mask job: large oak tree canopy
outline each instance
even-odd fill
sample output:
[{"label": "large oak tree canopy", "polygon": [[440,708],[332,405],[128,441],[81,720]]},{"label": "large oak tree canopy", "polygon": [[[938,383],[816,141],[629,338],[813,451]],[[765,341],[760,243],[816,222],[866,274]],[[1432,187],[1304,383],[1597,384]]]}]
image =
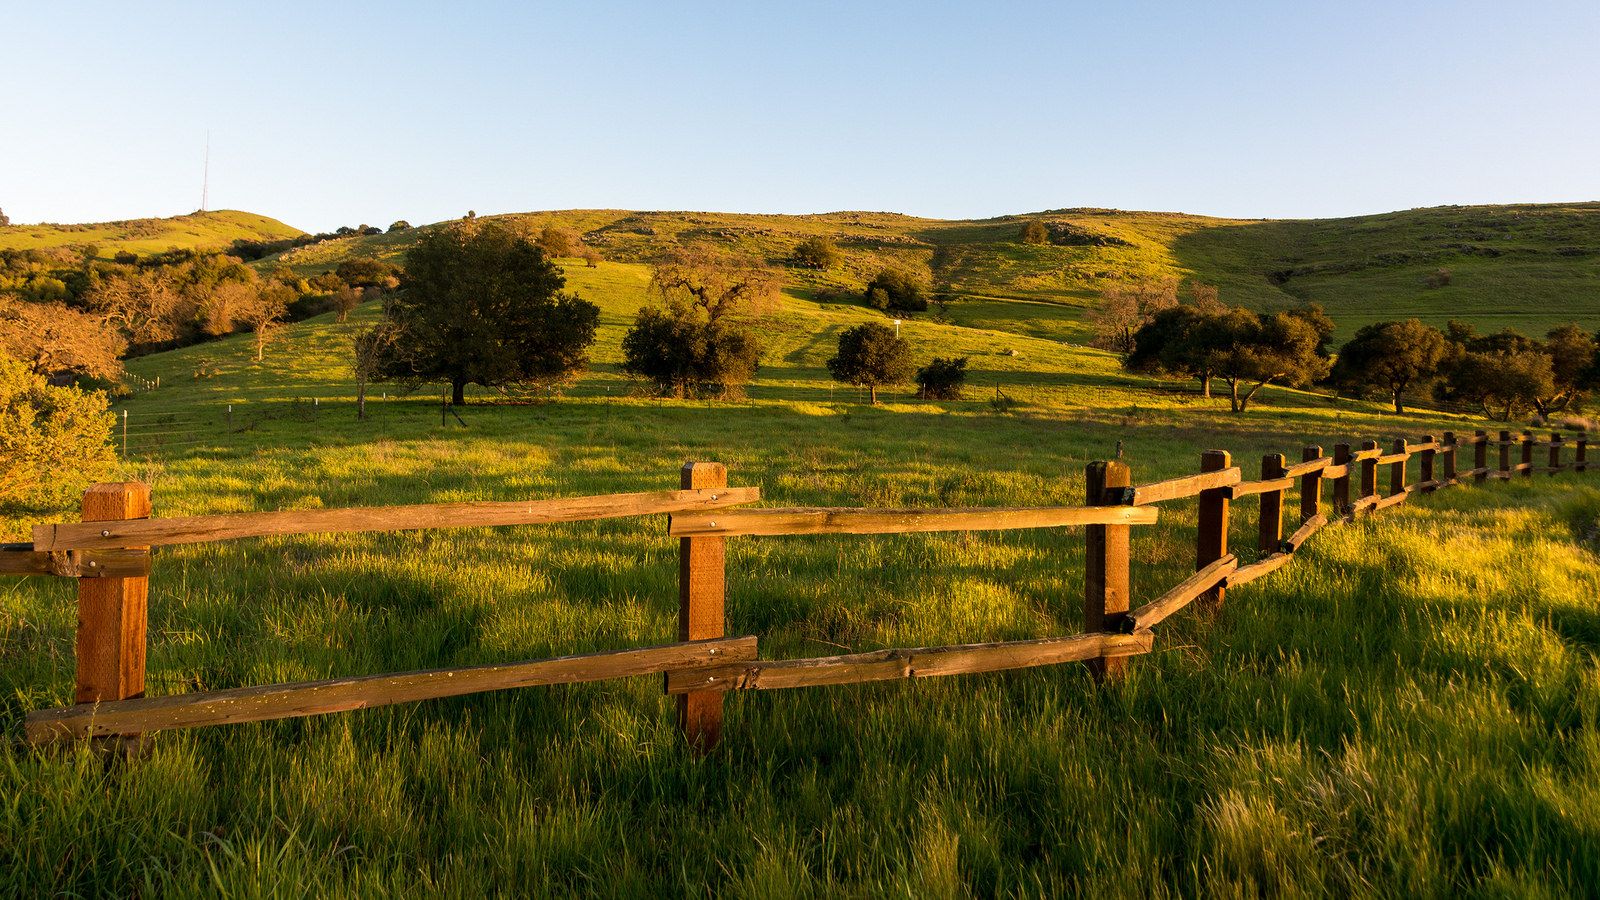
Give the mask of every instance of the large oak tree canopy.
[{"label": "large oak tree canopy", "polygon": [[1333,372],[1334,381],[1345,387],[1382,389],[1391,397],[1395,413],[1404,413],[1403,394],[1414,386],[1425,382],[1437,375],[1450,357],[1450,349],[1444,333],[1413,318],[1405,321],[1380,322],[1362,326],[1351,340],[1343,346]]},{"label": "large oak tree canopy", "polygon": [[567,379],[587,366],[587,350],[594,340],[599,311],[595,305],[563,291],[566,279],[533,241],[506,226],[469,217],[450,226],[429,230],[406,254],[402,289],[387,312],[395,329],[394,348],[382,369],[386,376],[418,381],[444,381],[451,384],[453,403],[462,404],[466,384],[493,386]]}]

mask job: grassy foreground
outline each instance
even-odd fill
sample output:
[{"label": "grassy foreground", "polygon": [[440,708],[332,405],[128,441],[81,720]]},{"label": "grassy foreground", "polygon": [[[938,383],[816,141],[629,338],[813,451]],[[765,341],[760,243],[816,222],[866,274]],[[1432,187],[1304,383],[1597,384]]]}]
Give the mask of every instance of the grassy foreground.
[{"label": "grassy foreground", "polygon": [[[1585,895],[1600,885],[1600,560],[1600,482],[1569,475],[1432,494],[1372,521],[1322,531],[1290,567],[1233,592],[1217,617],[1179,616],[1122,684],[1097,688],[1079,666],[906,683],[731,697],[724,747],[698,762],[679,743],[659,678],[491,694],[302,720],[160,734],[144,761],[108,770],[89,752],[10,748],[0,755],[0,894],[456,895],[935,896],[1042,894]],[[769,328],[768,366],[748,401],[689,403],[632,398],[615,369],[617,339],[642,290],[642,269],[616,263],[572,278],[604,311],[597,370],[556,403],[466,409],[467,426],[443,426],[427,398],[375,402],[370,423],[354,421],[344,353],[352,326],[302,324],[257,367],[239,338],[136,361],[166,386],[129,402],[135,421],[203,422],[201,438],[129,467],[154,485],[157,515],[557,495],[673,487],[683,460],[725,461],[732,483],[761,485],[769,505],[1009,505],[1081,502],[1083,465],[1122,443],[1140,482],[1193,471],[1204,447],[1229,447],[1250,472],[1268,450],[1476,427],[1282,390],[1244,417],[1117,370],[1112,358],[1009,332],[921,322],[907,333],[922,353],[974,353],[974,400],[861,407],[821,375],[835,332],[867,313],[789,298]],[[547,527],[270,539],[162,551],[151,583],[150,694],[516,659],[662,643],[675,632],[676,548],[660,518]],[[870,538],[773,538],[730,541],[730,634],[759,634],[766,657],[1069,634],[1081,630],[1082,532],[1053,530]],[[0,728],[15,738],[26,711],[70,702],[74,613],[71,585],[31,579],[0,584]],[[1193,506],[1177,505],[1134,538],[1136,600],[1158,595],[1193,566]],[[1240,502],[1233,541],[1253,547],[1253,503]],[[994,380],[1016,404],[999,410],[984,400]],[[236,432],[221,426],[225,404],[236,404]],[[201,357],[220,375],[190,378]]]}]

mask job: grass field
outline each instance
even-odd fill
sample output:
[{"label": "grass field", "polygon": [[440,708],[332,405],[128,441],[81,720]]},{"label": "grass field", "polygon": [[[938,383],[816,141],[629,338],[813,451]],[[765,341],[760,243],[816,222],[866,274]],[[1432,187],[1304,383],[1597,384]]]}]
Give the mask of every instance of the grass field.
[{"label": "grass field", "polygon": [[161,219],[141,219],[89,224],[22,224],[0,227],[0,250],[23,250],[59,247],[96,247],[100,257],[109,259],[118,251],[151,254],[173,249],[220,250],[240,239],[272,240],[298,236],[300,231],[266,216],[234,210],[218,210]]},{"label": "grass field", "polygon": [[[1430,494],[1379,519],[1323,531],[1290,567],[1232,592],[1220,616],[1173,619],[1123,684],[1097,688],[1080,667],[731,698],[724,747],[698,762],[681,746],[658,678],[492,694],[311,719],[162,734],[139,764],[107,771],[91,753],[10,749],[0,759],[0,894],[444,895],[531,894],[747,896],[1186,895],[1536,896],[1593,894],[1600,881],[1600,563],[1594,556],[1600,485],[1565,476]],[[971,354],[971,400],[930,403],[897,392],[872,409],[824,376],[837,331],[872,314],[788,296],[769,326],[764,370],[745,402],[682,402],[636,398],[616,368],[621,331],[642,299],[648,269],[626,261],[570,270],[571,286],[603,307],[595,370],[555,403],[467,407],[464,425],[441,426],[436,396],[374,401],[370,422],[355,421],[346,348],[355,327],[320,319],[294,326],[257,366],[245,335],[131,362],[164,385],[125,404],[134,424],[200,420],[199,441],[129,463],[129,474],[151,481],[158,515],[558,495],[673,488],[683,460],[724,461],[733,484],[760,485],[769,505],[1013,505],[1081,502],[1083,466],[1122,445],[1139,482],[1195,471],[1201,449],[1227,447],[1251,473],[1263,452],[1484,426],[1279,390],[1245,415],[1118,369],[1113,356],[1064,346],[1071,319],[1008,314],[1004,301],[904,327],[919,356]],[[151,582],[149,681],[152,694],[660,644],[676,630],[676,549],[659,518],[546,527],[269,539],[162,551]],[[730,541],[729,633],[760,635],[766,657],[1057,635],[1081,630],[1082,532],[1055,530],[865,538],[779,538]],[[71,585],[32,580],[0,583],[0,728],[14,738],[26,711],[70,702],[74,616]],[[1193,510],[1180,504],[1134,536],[1134,600],[1153,597],[1193,568]],[[1233,541],[1253,547],[1253,503],[1240,502]],[[1016,405],[990,405],[996,384]],[[201,359],[220,374],[194,380]]]}]

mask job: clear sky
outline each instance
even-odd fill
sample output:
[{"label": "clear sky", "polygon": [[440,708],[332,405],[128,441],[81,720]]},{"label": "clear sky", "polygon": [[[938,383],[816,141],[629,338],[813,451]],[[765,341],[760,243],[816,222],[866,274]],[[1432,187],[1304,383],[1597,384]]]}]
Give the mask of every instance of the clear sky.
[{"label": "clear sky", "polygon": [[309,230],[406,218],[417,225],[463,214],[573,207],[789,212],[867,209],[970,218],[1070,206],[1174,210],[1232,216],[1334,216],[1438,204],[1600,199],[1600,0],[1565,2],[1063,2],[413,3],[96,4],[17,1],[0,12],[0,203],[16,222],[99,220],[186,213],[199,207],[204,139],[211,132],[210,207],[257,211]]}]

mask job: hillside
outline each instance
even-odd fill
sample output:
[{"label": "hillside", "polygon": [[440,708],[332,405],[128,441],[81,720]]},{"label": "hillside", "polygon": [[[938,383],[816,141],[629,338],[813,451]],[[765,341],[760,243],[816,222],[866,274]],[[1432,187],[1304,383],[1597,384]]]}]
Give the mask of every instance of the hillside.
[{"label": "hillside", "polygon": [[[956,321],[1044,337],[1081,341],[1087,334],[1081,320],[1105,285],[1121,280],[1178,276],[1217,284],[1225,300],[1263,310],[1305,301],[1323,303],[1339,323],[1344,337],[1366,322],[1413,315],[1440,326],[1452,317],[1471,319],[1487,330],[1510,326],[1541,334],[1557,322],[1576,320],[1589,329],[1600,328],[1600,203],[1435,208],[1328,220],[1235,220],[1171,213],[1068,209],[969,221],[932,220],[887,213],[846,212],[797,216],[598,210],[535,212],[498,217],[538,228],[549,222],[577,229],[610,260],[641,263],[675,243],[706,242],[782,265],[799,241],[818,233],[834,237],[844,255],[844,265],[824,274],[789,269],[797,294],[828,286],[859,287],[884,267],[908,268],[954,299],[949,314]],[[288,252],[281,260],[307,272],[328,268],[349,255],[397,256],[416,237],[414,232],[342,239]],[[1019,230],[1030,219],[1044,221],[1052,232],[1050,245],[1022,244]],[[1449,284],[1429,288],[1429,275],[1448,268]]]},{"label": "hillside", "polygon": [[148,254],[175,248],[205,250],[225,248],[235,240],[246,239],[272,240],[295,237],[302,232],[275,219],[257,214],[233,210],[217,210],[166,218],[135,219],[101,223],[15,225],[0,227],[0,250],[20,250],[65,247],[95,247],[102,258],[109,258],[118,251]]},{"label": "hillside", "polygon": [[[1569,896],[1597,883],[1596,584],[1593,536],[1600,505],[1593,474],[1499,482],[1421,496],[1394,512],[1320,532],[1289,567],[1230,591],[1220,614],[1175,616],[1121,685],[1096,686],[1081,666],[732,697],[724,747],[704,761],[685,750],[659,677],[499,692],[286,721],[158,733],[134,765],[109,771],[90,751],[13,751],[0,780],[0,895],[479,895],[979,896],[1048,895]],[[732,484],[760,486],[766,506],[1002,506],[1082,503],[1086,462],[1122,451],[1138,483],[1194,472],[1203,449],[1225,446],[1252,477],[1265,452],[1481,427],[1481,423],[1279,390],[1243,416],[1119,369],[1112,355],[985,329],[920,320],[904,328],[917,354],[969,353],[976,375],[966,400],[921,402],[898,390],[875,408],[828,380],[822,367],[838,329],[878,314],[789,294],[765,331],[770,349],[750,400],[693,402],[636,397],[616,368],[622,329],[643,296],[648,266],[611,261],[568,268],[570,286],[603,308],[594,369],[556,401],[469,406],[442,425],[436,390],[403,398],[379,384],[366,421],[355,418],[349,342],[379,311],[369,303],[342,325],[325,316],[290,326],[257,364],[247,334],[135,359],[129,368],[163,386],[126,399],[132,456],[123,474],[152,483],[156,515],[547,497],[676,487],[684,460],[724,461]],[[658,644],[676,632],[676,548],[660,516],[563,525],[275,538],[160,548],[150,584],[149,695],[503,661]],[[728,541],[728,633],[760,635],[763,658],[1056,636],[1081,630],[1085,535],[1076,528]],[[26,712],[71,702],[76,611],[62,585],[38,578],[0,582],[0,734],[15,738]],[[1193,570],[1193,503],[1169,505],[1133,538],[1135,605]],[[1235,504],[1233,547],[1254,554],[1256,499]],[[997,384],[1015,405],[989,403]]]}]

